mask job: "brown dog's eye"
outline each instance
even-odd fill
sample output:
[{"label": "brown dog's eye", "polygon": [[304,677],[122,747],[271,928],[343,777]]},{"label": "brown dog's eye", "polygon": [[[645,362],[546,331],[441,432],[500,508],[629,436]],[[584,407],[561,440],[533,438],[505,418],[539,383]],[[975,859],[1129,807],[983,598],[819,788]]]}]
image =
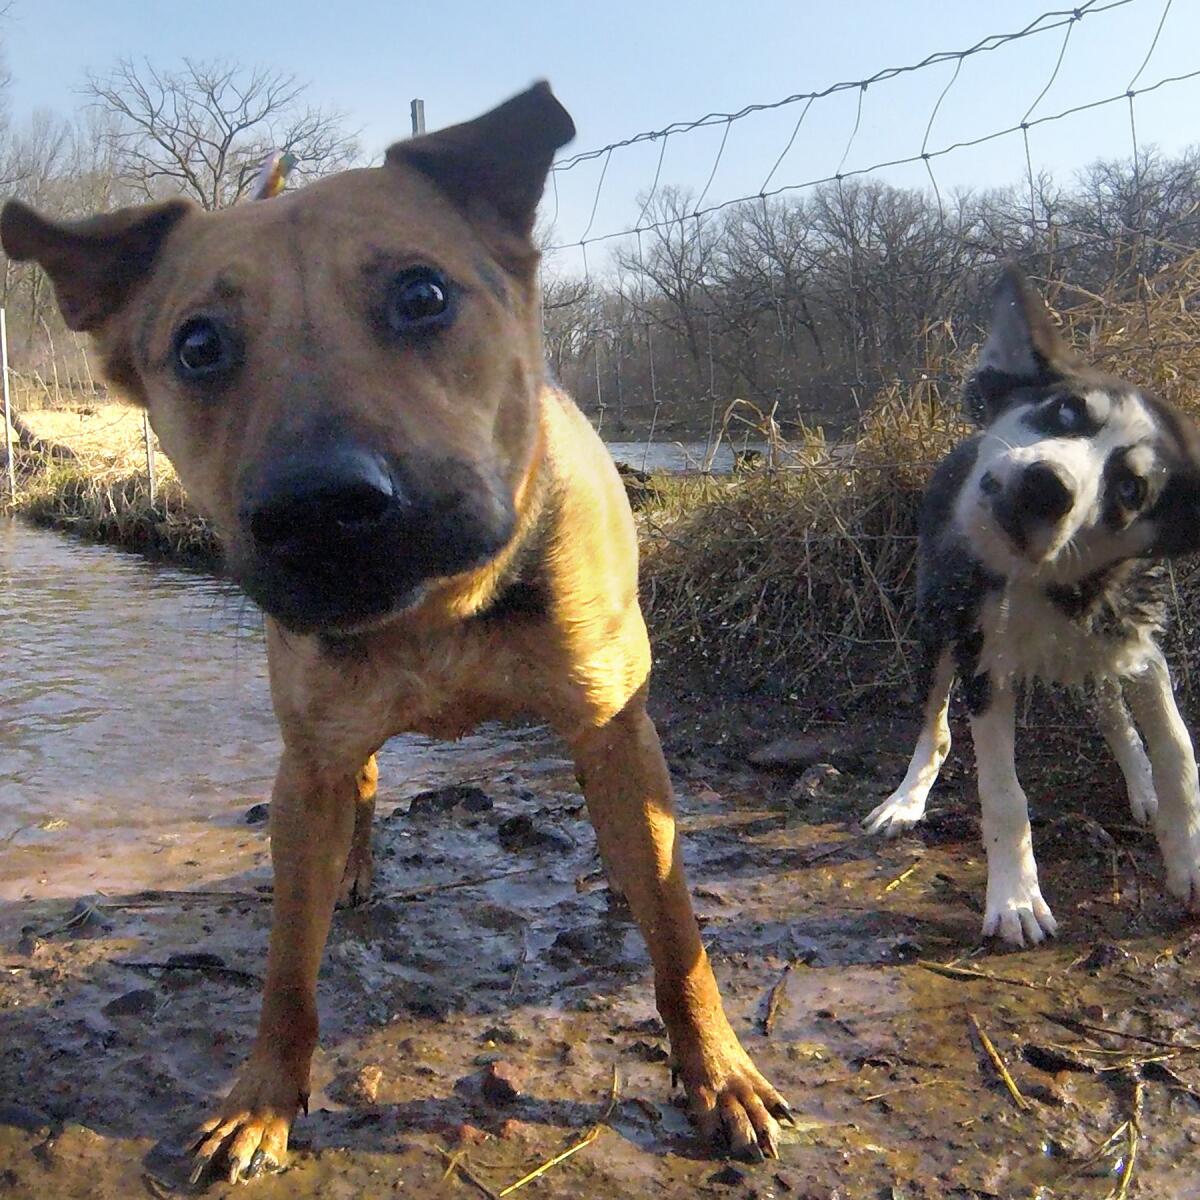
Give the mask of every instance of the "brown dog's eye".
[{"label": "brown dog's eye", "polygon": [[387,304],[387,322],[392,331],[399,334],[433,330],[445,326],[452,318],[452,294],[450,286],[444,276],[433,268],[417,267],[402,272],[392,283]]},{"label": "brown dog's eye", "polygon": [[229,333],[215,320],[205,317],[197,317],[186,321],[176,334],[174,346],[177,373],[187,381],[198,381],[211,379],[232,369],[236,362],[235,345]]}]

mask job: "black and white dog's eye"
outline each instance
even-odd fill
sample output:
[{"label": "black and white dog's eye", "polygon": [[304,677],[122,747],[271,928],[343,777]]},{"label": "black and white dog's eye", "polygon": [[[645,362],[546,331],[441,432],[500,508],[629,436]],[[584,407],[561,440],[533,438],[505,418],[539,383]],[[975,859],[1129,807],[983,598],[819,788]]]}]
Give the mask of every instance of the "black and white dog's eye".
[{"label": "black and white dog's eye", "polygon": [[1055,417],[1058,424],[1063,430],[1068,431],[1075,429],[1081,424],[1082,415],[1074,401],[1070,399],[1065,399],[1058,402],[1055,412]]},{"label": "black and white dog's eye", "polygon": [[1116,484],[1116,495],[1120,504],[1128,510],[1135,510],[1141,507],[1146,497],[1147,487],[1145,479],[1139,476],[1127,474]]},{"label": "black and white dog's eye", "polygon": [[392,283],[387,300],[387,323],[394,333],[408,333],[438,329],[448,324],[452,317],[452,293],[450,284],[438,270],[427,267],[414,267],[401,272]]},{"label": "black and white dog's eye", "polygon": [[194,382],[211,380],[229,372],[237,365],[238,351],[236,340],[221,323],[210,317],[194,317],[185,322],[176,333],[174,344],[175,369],[182,379]]}]

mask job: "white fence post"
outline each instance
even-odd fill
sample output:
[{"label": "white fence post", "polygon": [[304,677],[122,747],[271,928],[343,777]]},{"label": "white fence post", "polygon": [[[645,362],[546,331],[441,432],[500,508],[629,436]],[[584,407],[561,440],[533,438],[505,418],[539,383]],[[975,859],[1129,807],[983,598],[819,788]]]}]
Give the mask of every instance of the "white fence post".
[{"label": "white fence post", "polygon": [[5,432],[5,444],[9,495],[11,502],[16,500],[15,465],[13,443],[13,428],[11,420],[11,408],[6,324],[6,313],[4,308],[0,306],[0,372],[2,376],[3,413]]},{"label": "white fence post", "polygon": [[147,411],[143,409],[143,432],[145,447],[146,467],[148,482],[149,504],[154,507],[156,495],[155,470],[155,456],[152,431]]}]

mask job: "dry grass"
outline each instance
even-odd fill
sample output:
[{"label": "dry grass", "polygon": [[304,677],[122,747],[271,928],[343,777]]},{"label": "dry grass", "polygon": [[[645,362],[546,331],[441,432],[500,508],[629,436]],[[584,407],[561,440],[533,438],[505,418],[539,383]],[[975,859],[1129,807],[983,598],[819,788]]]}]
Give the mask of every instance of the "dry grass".
[{"label": "dry grass", "polygon": [[18,510],[36,523],[59,528],[93,540],[119,545],[139,552],[198,565],[214,566],[220,559],[220,549],[214,532],[191,508],[177,478],[160,457],[153,504],[144,471],[134,474],[116,469],[96,470],[94,464],[52,462],[28,477]]},{"label": "dry grass", "polygon": [[145,468],[145,452],[142,410],[120,403],[100,402],[75,408],[47,408],[18,411],[19,420],[39,439],[66,448],[89,464],[99,468],[124,468],[131,471]]},{"label": "dry grass", "polygon": [[643,529],[643,592],[658,650],[681,665],[692,663],[728,683],[752,688],[774,683],[801,697],[811,688],[828,697],[895,686],[907,677],[909,651],[907,599],[912,589],[917,515],[921,492],[935,463],[965,432],[953,409],[931,383],[913,392],[896,387],[877,399],[854,443],[829,447],[818,433],[788,446],[773,435],[767,465],[753,473],[722,477],[678,477],[658,480],[655,495],[639,514]]},{"label": "dry grass", "polygon": [[33,521],[145,553],[203,565],[219,561],[219,547],[211,528],[191,509],[169,461],[159,452],[155,457],[155,495],[152,503],[148,484],[141,410],[114,403],[98,403],[79,409],[37,409],[20,412],[20,420],[30,434],[45,446],[69,452],[69,458],[50,453],[20,455],[22,481],[17,509]]}]

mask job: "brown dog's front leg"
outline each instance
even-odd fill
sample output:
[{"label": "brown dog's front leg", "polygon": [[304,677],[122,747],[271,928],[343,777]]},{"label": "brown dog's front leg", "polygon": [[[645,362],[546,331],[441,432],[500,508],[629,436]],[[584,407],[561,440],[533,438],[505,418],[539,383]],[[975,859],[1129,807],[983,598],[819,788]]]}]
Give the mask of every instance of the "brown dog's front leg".
[{"label": "brown dog's front leg", "polygon": [[257,1174],[264,1166],[283,1165],[290,1126],[299,1108],[307,1105],[310,1062],[317,1040],[316,980],[339,883],[346,862],[354,820],[355,780],[352,770],[340,776],[320,772],[289,749],[284,751],[272,797],[270,826],[274,881],[273,916],[265,987],[256,1044],[237,1081],[217,1113],[197,1131],[195,1180],[222,1150],[230,1182]]},{"label": "brown dog's front leg", "polygon": [[777,1157],[778,1128],[774,1118],[792,1116],[786,1101],[757,1070],[728,1023],[712,971],[701,942],[683,872],[669,778],[655,728],[645,710],[642,692],[612,721],[575,739],[572,747],[602,855],[610,872],[617,877],[647,942],[654,969],[657,1006],[669,1032],[674,1066],[683,1080],[692,1114],[703,1133],[741,1155]]},{"label": "brown dog's front leg", "polygon": [[337,897],[337,907],[352,907],[366,902],[369,896],[373,873],[373,858],[371,842],[378,778],[378,766],[373,754],[359,772],[356,779],[357,793],[353,835]]}]

